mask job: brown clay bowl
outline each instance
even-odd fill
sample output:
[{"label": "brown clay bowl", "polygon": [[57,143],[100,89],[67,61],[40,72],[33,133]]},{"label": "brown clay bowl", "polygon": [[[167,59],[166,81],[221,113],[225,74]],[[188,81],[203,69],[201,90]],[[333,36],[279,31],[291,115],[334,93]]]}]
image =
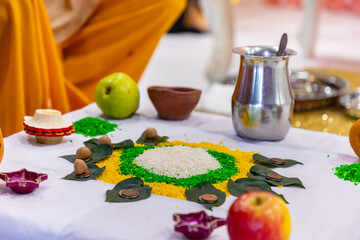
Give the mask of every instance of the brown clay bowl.
[{"label": "brown clay bowl", "polygon": [[176,87],[154,86],[149,86],[148,89],[148,93],[150,98],[158,113],[158,117],[162,119],[171,120],[182,120],[187,119],[199,101],[202,90],[184,87]]}]

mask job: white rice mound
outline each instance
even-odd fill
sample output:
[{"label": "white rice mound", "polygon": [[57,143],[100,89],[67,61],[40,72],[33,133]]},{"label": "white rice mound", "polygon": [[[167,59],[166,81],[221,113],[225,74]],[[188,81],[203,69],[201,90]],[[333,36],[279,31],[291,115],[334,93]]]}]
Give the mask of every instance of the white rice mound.
[{"label": "white rice mound", "polygon": [[170,177],[181,178],[186,178],[197,175],[206,173],[209,171],[221,168],[221,166],[219,162],[203,148],[194,148],[186,146],[171,146],[167,147],[163,147],[151,149],[144,152],[140,155],[134,159],[134,163],[138,165],[143,167],[153,173],[160,175],[165,175]]}]

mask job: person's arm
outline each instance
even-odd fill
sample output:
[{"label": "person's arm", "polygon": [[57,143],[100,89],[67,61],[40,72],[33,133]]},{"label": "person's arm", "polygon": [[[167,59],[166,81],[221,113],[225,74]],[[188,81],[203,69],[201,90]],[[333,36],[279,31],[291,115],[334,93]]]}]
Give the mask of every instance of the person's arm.
[{"label": "person's arm", "polygon": [[58,43],[62,42],[82,26],[91,14],[95,8],[99,1],[100,0],[44,0],[46,8],[50,21],[54,33],[55,41]]}]

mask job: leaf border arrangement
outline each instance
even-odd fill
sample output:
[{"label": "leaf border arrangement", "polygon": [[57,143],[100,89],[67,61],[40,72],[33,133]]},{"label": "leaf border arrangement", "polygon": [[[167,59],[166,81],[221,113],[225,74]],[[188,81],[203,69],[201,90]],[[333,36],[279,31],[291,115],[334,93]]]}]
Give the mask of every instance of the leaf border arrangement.
[{"label": "leaf border arrangement", "polygon": [[[101,168],[93,164],[106,158],[112,155],[114,149],[121,149],[119,148],[127,149],[135,147],[134,143],[131,139],[127,139],[123,141],[118,143],[106,144],[98,144],[98,138],[92,138],[84,142],[84,145],[90,149],[91,153],[91,159],[86,162],[87,168],[91,173],[88,177],[80,177],[76,176],[74,171],[62,178],[63,180],[83,181],[94,180],[103,173],[106,168],[105,166]],[[129,202],[142,200],[150,197],[152,188],[149,186],[144,184],[142,179],[135,177],[126,179],[118,183],[112,190],[108,190],[106,194],[107,196],[105,201],[112,202]],[[127,186],[129,186],[133,189],[139,191],[139,197],[133,198],[124,198],[119,195],[119,191]],[[64,155],[59,157],[65,159],[71,163],[74,163],[76,159],[76,153],[71,155]],[[167,135],[162,137],[158,136],[153,144],[154,145],[160,142],[164,142],[168,139]],[[144,136],[144,133],[141,135]]]},{"label": "leaf border arrangement", "polygon": [[[131,202],[146,199],[150,197],[152,188],[148,185],[144,185],[144,181],[172,184],[176,186],[181,186],[186,188],[185,193],[187,200],[202,204],[208,209],[212,210],[213,207],[221,206],[226,201],[226,193],[216,188],[211,184],[228,180],[227,187],[231,195],[237,197],[244,193],[246,187],[257,187],[263,191],[270,192],[279,196],[287,203],[283,195],[278,194],[271,189],[271,186],[295,186],[305,188],[299,178],[289,178],[281,175],[282,181],[276,181],[266,178],[267,173],[277,173],[269,169],[279,167],[284,168],[303,163],[289,159],[283,159],[284,163],[280,164],[273,163],[268,157],[255,153],[253,154],[253,158],[255,165],[251,167],[247,178],[240,178],[234,181],[229,178],[240,171],[236,166],[234,157],[225,153],[212,150],[207,150],[208,153],[217,159],[222,167],[221,169],[213,170],[205,174],[179,179],[153,173],[133,163],[134,159],[145,151],[157,147],[170,147],[175,145],[171,145],[155,146],[159,143],[167,140],[168,136],[159,136],[153,140],[146,140],[144,131],[141,136],[136,142],[146,146],[136,146],[130,138],[118,143],[97,145],[98,139],[92,138],[84,142],[85,146],[89,147],[92,153],[92,159],[86,163],[91,173],[90,177],[82,178],[76,177],[74,172],[73,172],[62,178],[67,180],[84,181],[95,179],[103,173],[106,167],[100,168],[93,164],[113,154],[113,149],[118,149],[123,148],[124,150],[121,154],[121,161],[118,169],[125,175],[131,175],[136,177],[128,178],[116,184],[112,190],[107,190],[106,195],[106,202]],[[126,188],[130,188],[139,191],[139,197],[132,199],[124,198],[119,195],[119,191]],[[208,203],[200,200],[199,197],[203,194],[213,194],[218,197],[217,201],[213,203]],[[76,159],[76,154],[72,155],[60,156],[73,164]]]},{"label": "leaf border arrangement", "polygon": [[[86,162],[88,169],[91,173],[91,175],[87,177],[83,177],[83,178],[75,176],[74,171],[62,178],[67,180],[82,181],[86,181],[94,179],[95,180],[105,169],[106,167],[100,168],[94,164],[112,155],[114,149],[122,148],[126,149],[134,147],[134,143],[131,139],[127,139],[121,142],[112,144],[98,144],[98,138],[92,138],[84,142],[84,145],[90,149],[91,153],[91,159]],[[64,155],[59,157],[67,160],[72,163],[74,163],[76,159],[76,153],[71,155]]]},{"label": "leaf border arrangement", "polygon": [[[290,178],[280,175],[274,171],[273,171],[268,168],[274,168],[278,167],[285,168],[290,167],[296,164],[304,165],[302,163],[294,160],[288,159],[281,159],[283,164],[277,164],[271,161],[270,158],[264,156],[256,153],[254,153],[253,158],[255,165],[250,168],[250,173],[247,174],[248,178],[240,178],[234,181],[230,179],[228,181],[228,190],[230,194],[236,197],[246,193],[245,187],[255,187],[261,189],[259,190],[270,192],[277,195],[283,199],[287,203],[288,203],[282,194],[277,193],[271,189],[271,186],[280,186],[284,187],[289,186],[294,186],[302,188],[305,188],[300,179],[298,178]],[[281,176],[281,180],[276,181],[268,178],[267,175],[269,173],[275,174]]]}]

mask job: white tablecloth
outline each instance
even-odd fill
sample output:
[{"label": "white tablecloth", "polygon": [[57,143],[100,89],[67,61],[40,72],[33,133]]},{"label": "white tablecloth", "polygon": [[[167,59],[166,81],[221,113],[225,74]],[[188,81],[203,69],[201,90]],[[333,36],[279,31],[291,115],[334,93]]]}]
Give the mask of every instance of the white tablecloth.
[{"label": "white tablecloth", "polygon": [[[8,240],[15,239],[97,239],[101,240],[114,239],[184,239],[182,235],[173,231],[173,224],[172,213],[185,213],[203,210],[203,206],[195,203],[161,196],[153,195],[147,200],[131,203],[108,203],[104,201],[106,190],[112,189],[113,185],[93,180],[82,182],[62,180],[61,178],[73,170],[73,165],[57,156],[74,153],[87,138],[77,134],[64,138],[63,143],[56,145],[39,145],[23,131],[4,139],[5,155],[0,167],[1,172],[17,170],[24,167],[29,170],[49,174],[49,179],[40,184],[40,188],[27,195],[16,194],[6,187],[4,182],[0,182],[0,239]],[[358,225],[360,221],[359,187],[350,182],[338,179],[334,174],[333,168],[342,164],[350,164],[359,160],[350,148],[347,137],[292,128],[284,140],[277,142],[256,142],[242,139],[236,136],[232,126],[231,118],[198,112],[194,112],[187,121],[166,121],[157,119],[153,108],[147,108],[140,111],[129,119],[109,121],[119,124],[121,129],[112,133],[114,143],[129,138],[135,140],[147,126],[155,127],[160,135],[167,135],[172,140],[188,140],[192,142],[206,141],[223,144],[246,151],[257,151],[264,155],[296,159],[304,164],[285,169],[276,169],[280,174],[299,177],[307,189],[293,187],[275,188],[276,192],[283,194],[290,203],[288,207],[291,214],[292,224],[291,239],[297,240],[310,239],[360,239],[360,229]],[[87,116],[103,117],[99,109],[93,104],[82,109],[65,115],[66,119],[74,121]],[[208,213],[212,215],[226,218],[228,210],[235,198],[230,196],[222,206]],[[209,239],[228,239],[226,226],[215,230]]]}]

